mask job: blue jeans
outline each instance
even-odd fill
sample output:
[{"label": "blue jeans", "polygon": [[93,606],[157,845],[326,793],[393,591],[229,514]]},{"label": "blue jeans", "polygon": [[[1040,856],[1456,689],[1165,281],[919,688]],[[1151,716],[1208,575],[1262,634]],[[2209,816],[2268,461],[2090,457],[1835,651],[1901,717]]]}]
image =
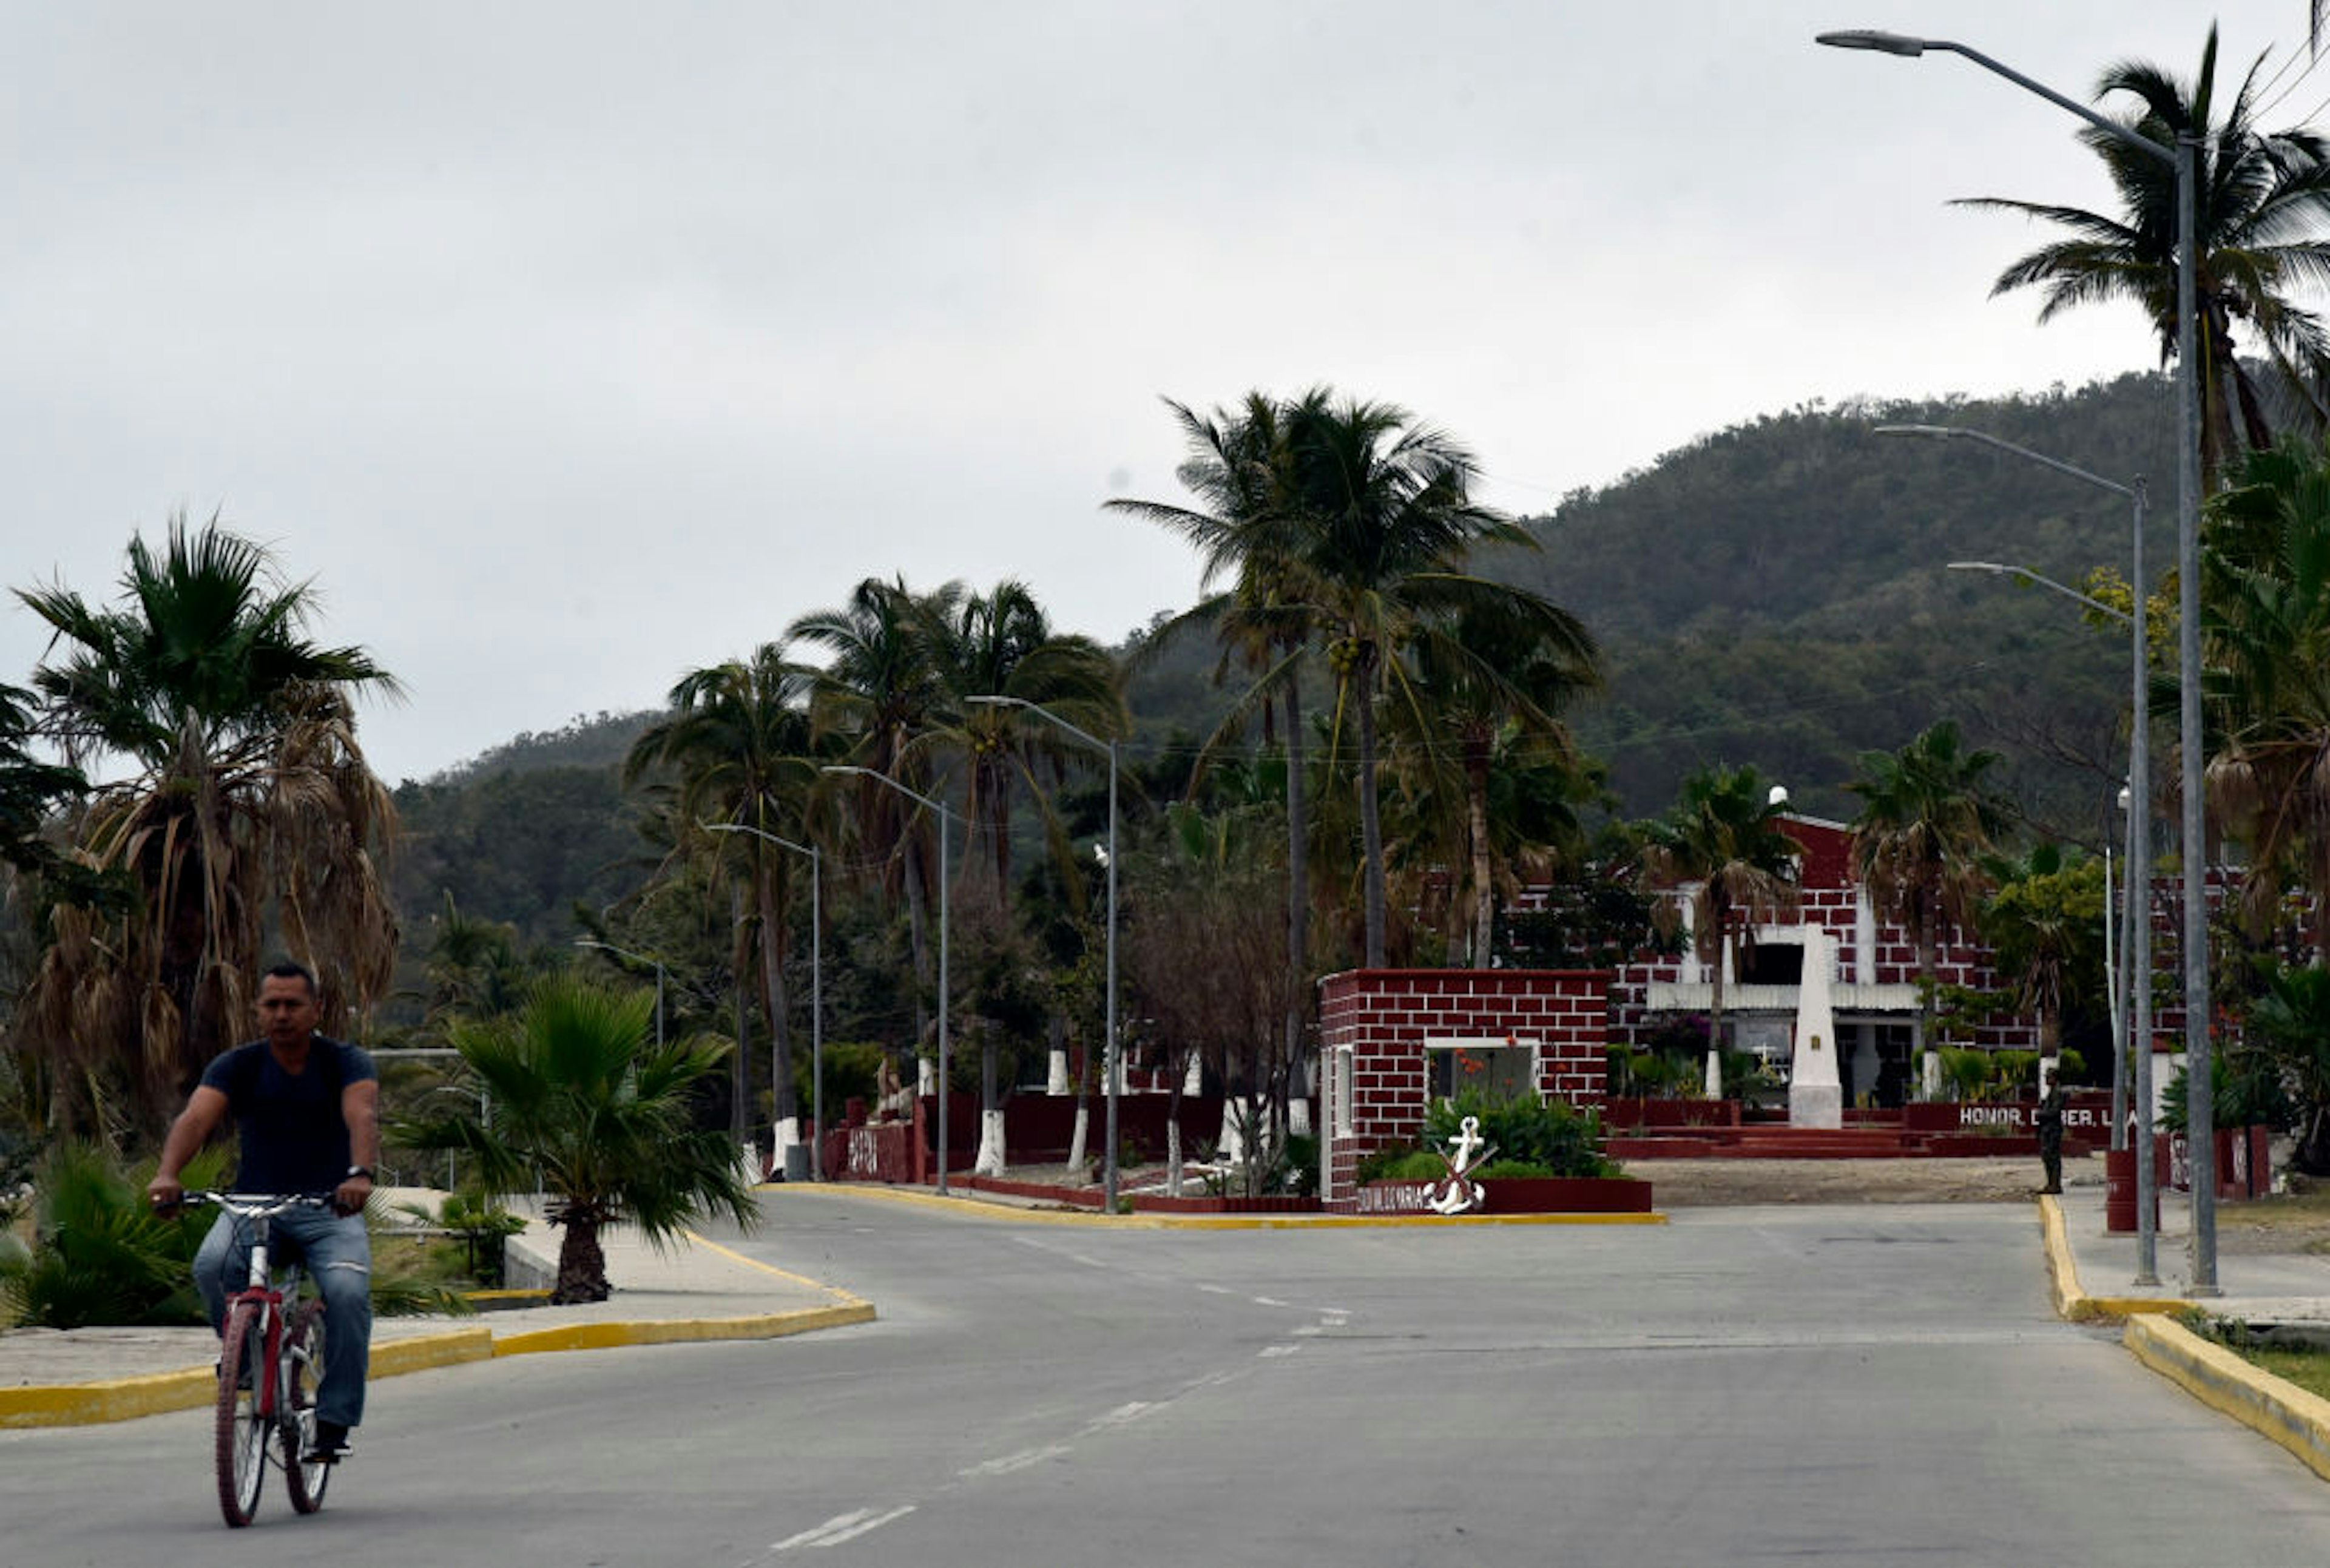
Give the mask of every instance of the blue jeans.
[{"label": "blue jeans", "polygon": [[[339,1216],[322,1209],[292,1209],[270,1221],[270,1255],[279,1261],[295,1252],[304,1257],[308,1272],[317,1282],[325,1307],[326,1353],[317,1406],[317,1420],[354,1428],[362,1421],[372,1323],[369,1239],[361,1215]],[[200,1246],[193,1266],[196,1286],[205,1303],[213,1329],[223,1331],[227,1297],[247,1284],[251,1224],[222,1212]]]}]

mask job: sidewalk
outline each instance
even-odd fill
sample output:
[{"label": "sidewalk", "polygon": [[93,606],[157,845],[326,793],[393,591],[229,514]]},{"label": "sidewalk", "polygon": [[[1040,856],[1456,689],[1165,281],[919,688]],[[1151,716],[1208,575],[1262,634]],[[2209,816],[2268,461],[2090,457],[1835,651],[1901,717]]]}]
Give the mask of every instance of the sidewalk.
[{"label": "sidewalk", "polygon": [[[383,1317],[374,1320],[371,1376],[377,1378],[503,1355],[673,1342],[774,1337],[874,1319],[875,1307],[845,1292],[755,1261],[715,1243],[696,1238],[658,1254],[630,1227],[601,1233],[612,1294],[605,1303],[488,1312],[469,1316]],[[0,1428],[76,1424],[119,1420],[207,1404],[215,1392],[216,1336],[205,1326],[157,1328],[17,1329],[0,1334]],[[514,1271],[554,1269],[559,1234],[535,1219],[511,1243]]]},{"label": "sidewalk", "polygon": [[2330,1334],[2330,1257],[2297,1252],[2218,1251],[2216,1275],[2221,1295],[2198,1297],[2191,1291],[2190,1202],[2187,1193],[2162,1191],[2155,1247],[2155,1285],[2136,1285],[2138,1240],[2135,1232],[2109,1232],[2105,1225],[2106,1190],[2099,1180],[2071,1181],[2058,1199],[2063,1245],[2077,1274],[2069,1291],[2058,1278],[2059,1307],[2083,1297],[2088,1304],[2085,1311],[2066,1310],[2066,1316],[2123,1317],[2132,1313],[2176,1312],[2190,1305],[2214,1317],[2238,1320],[2256,1326],[2316,1326]]}]

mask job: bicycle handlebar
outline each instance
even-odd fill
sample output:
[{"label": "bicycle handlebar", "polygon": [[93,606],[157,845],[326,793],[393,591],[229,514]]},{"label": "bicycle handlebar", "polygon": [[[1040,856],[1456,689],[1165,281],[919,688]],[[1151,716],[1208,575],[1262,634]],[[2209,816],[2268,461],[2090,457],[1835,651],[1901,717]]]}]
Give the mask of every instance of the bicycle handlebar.
[{"label": "bicycle handlebar", "polygon": [[271,1217],[294,1208],[306,1207],[337,1211],[336,1197],[328,1193],[286,1194],[242,1193],[212,1190],[192,1190],[182,1193],[177,1204],[186,1206],[216,1206],[241,1218]]}]

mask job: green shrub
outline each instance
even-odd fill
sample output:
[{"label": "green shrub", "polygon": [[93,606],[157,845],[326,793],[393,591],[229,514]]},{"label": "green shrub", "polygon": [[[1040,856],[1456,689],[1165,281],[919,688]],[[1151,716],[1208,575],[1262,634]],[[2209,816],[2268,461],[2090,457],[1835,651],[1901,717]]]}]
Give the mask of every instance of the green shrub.
[{"label": "green shrub", "polygon": [[[56,1145],[36,1169],[33,1246],[14,1258],[0,1258],[0,1311],[18,1322],[62,1329],[103,1325],[135,1326],[200,1324],[205,1317],[190,1273],[193,1258],[212,1216],[189,1210],[166,1219],[153,1212],[145,1191],[153,1166],[132,1170],[100,1146],[76,1143]],[[213,1185],[224,1163],[223,1151],[213,1150],[190,1162],[185,1175],[189,1187]]]},{"label": "green shrub", "polygon": [[1602,1134],[1598,1114],[1579,1110],[1560,1099],[1544,1100],[1529,1094],[1498,1098],[1469,1088],[1451,1100],[1436,1103],[1426,1111],[1423,1136],[1427,1148],[1447,1149],[1467,1116],[1477,1119],[1480,1136],[1493,1146],[1493,1158],[1505,1165],[1534,1167],[1530,1174],[1563,1177],[1600,1177],[1618,1174],[1619,1167],[1601,1154]]}]

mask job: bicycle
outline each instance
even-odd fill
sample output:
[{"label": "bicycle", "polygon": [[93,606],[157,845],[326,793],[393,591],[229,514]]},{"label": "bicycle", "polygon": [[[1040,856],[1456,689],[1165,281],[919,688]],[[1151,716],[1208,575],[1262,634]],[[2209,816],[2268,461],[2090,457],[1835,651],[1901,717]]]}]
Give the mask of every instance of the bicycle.
[{"label": "bicycle", "polygon": [[263,1195],[196,1191],[183,1194],[185,1204],[215,1206],[252,1228],[247,1285],[227,1299],[219,1365],[214,1433],[218,1496],[225,1523],[233,1527],[248,1526],[256,1516],[268,1462],[279,1464],[295,1512],[310,1515],[322,1507],[332,1461],[308,1459],[315,1431],[315,1394],[323,1372],[325,1330],[322,1300],[307,1286],[309,1277],[296,1259],[270,1273],[270,1222],[294,1207],[335,1208],[329,1194]]}]

